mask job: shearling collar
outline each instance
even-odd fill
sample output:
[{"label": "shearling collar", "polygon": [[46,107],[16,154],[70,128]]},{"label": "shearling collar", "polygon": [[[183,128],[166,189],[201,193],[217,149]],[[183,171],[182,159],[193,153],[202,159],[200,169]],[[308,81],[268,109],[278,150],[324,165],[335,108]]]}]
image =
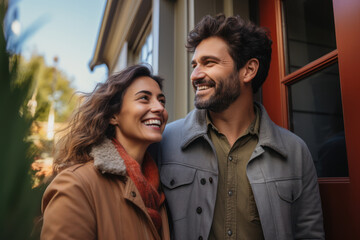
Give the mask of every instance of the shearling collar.
[{"label": "shearling collar", "polygon": [[90,156],[93,157],[94,161],[94,165],[97,169],[103,173],[108,173],[122,176],[126,176],[126,167],[124,161],[121,157],[116,148],[110,139],[106,138],[105,139],[100,145],[98,145],[93,147],[91,151]]}]

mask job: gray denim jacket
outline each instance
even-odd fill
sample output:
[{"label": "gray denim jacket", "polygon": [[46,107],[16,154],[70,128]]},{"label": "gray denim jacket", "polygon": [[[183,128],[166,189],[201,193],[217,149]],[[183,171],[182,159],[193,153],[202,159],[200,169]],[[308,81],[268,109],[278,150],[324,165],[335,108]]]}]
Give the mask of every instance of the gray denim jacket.
[{"label": "gray denim jacket", "polygon": [[[261,113],[259,141],[247,166],[247,176],[251,185],[257,206],[265,240],[314,239],[324,239],[322,211],[316,173],[310,153],[304,142],[291,132],[276,125],[271,121],[264,108],[258,103]],[[214,147],[207,135],[206,116],[206,111],[195,109],[184,118],[167,125],[162,139],[159,158],[161,180],[169,207],[174,239],[207,239],[210,231],[215,206],[218,178],[218,168],[217,159]]]}]

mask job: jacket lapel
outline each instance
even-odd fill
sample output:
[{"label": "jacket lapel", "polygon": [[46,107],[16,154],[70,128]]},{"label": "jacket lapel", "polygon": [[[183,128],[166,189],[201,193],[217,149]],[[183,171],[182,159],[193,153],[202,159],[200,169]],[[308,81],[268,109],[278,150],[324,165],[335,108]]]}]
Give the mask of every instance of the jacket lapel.
[{"label": "jacket lapel", "polygon": [[181,143],[181,148],[184,149],[192,142],[196,139],[203,136],[207,134],[206,115],[206,110],[204,110],[194,109],[194,110],[190,112],[184,120],[184,124],[183,139]]}]

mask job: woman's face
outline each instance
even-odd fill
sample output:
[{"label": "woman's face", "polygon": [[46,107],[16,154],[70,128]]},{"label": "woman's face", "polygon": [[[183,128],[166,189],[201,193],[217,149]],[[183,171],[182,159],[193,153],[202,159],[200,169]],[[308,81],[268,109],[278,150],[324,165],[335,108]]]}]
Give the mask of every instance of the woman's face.
[{"label": "woman's face", "polygon": [[112,124],[116,126],[116,137],[119,142],[127,146],[131,146],[139,144],[144,145],[142,144],[148,145],[152,143],[161,141],[164,128],[168,118],[168,114],[165,108],[165,97],[156,81],[149,77],[144,76],[135,79],[125,92],[121,109],[119,113],[114,115],[110,122]]}]

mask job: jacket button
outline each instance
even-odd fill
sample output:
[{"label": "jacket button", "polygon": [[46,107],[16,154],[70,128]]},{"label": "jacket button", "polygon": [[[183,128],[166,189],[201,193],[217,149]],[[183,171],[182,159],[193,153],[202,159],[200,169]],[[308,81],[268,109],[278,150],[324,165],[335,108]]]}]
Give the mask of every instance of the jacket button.
[{"label": "jacket button", "polygon": [[232,196],[233,194],[232,190],[229,190],[228,192],[228,196]]},{"label": "jacket button", "polygon": [[197,213],[200,214],[202,213],[202,208],[200,207],[199,206],[196,210]]},{"label": "jacket button", "polygon": [[213,179],[214,178],[210,177],[209,180],[209,181],[212,185],[213,182]]},{"label": "jacket button", "polygon": [[230,155],[228,158],[229,161],[232,161],[233,159]]},{"label": "jacket button", "polygon": [[136,193],[133,191],[131,191],[131,195],[132,197],[136,197]]},{"label": "jacket button", "polygon": [[227,232],[228,236],[231,236],[232,234],[232,232],[230,228]]},{"label": "jacket button", "polygon": [[203,240],[203,238],[204,237],[200,236],[199,235],[198,240]]},{"label": "jacket button", "polygon": [[170,181],[170,185],[173,186],[175,184],[175,180],[173,179]]},{"label": "jacket button", "polygon": [[206,183],[206,179],[204,178],[203,177],[200,181],[202,185],[205,185]]}]

